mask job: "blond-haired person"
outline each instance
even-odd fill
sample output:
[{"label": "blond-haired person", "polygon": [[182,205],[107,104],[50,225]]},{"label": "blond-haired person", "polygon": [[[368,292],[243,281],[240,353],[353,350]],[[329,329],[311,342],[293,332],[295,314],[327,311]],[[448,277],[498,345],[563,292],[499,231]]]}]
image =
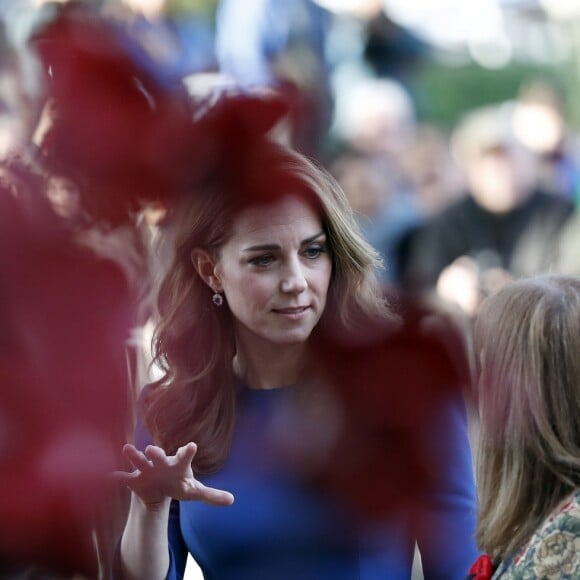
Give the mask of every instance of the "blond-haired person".
[{"label": "blond-haired person", "polygon": [[484,301],[476,321],[474,343],[479,366],[478,391],[481,426],[477,471],[479,502],[479,519],[476,532],[479,547],[488,554],[493,564],[493,579],[531,578],[578,579],[580,573],[580,278],[546,275],[510,283]]}]

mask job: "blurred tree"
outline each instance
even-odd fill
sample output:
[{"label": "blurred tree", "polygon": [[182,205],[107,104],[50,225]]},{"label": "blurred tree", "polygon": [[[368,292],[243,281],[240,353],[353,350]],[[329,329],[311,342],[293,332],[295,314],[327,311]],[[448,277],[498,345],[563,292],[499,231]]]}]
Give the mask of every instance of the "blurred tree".
[{"label": "blurred tree", "polygon": [[219,0],[166,0],[166,10],[167,14],[176,17],[189,14],[194,14],[203,15],[210,18],[213,23]]},{"label": "blurred tree", "polygon": [[417,98],[417,114],[420,119],[429,120],[450,128],[467,112],[480,107],[501,102],[515,98],[522,83],[528,79],[540,76],[549,79],[557,86],[563,86],[564,72],[556,68],[527,65],[515,63],[500,69],[489,69],[473,64],[456,67],[433,62],[423,66],[414,79],[413,93]]}]

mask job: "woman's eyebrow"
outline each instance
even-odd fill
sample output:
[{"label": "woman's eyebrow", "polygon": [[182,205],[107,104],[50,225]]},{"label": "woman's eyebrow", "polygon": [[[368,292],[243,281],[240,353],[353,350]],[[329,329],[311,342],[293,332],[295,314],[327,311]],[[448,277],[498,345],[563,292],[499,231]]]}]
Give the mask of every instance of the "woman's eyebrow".
[{"label": "woman's eyebrow", "polygon": [[281,249],[281,246],[277,244],[264,244],[262,245],[257,245],[249,247],[243,249],[244,252],[260,251],[269,250],[277,250]]},{"label": "woman's eyebrow", "polygon": [[[259,245],[256,245],[249,247],[243,249],[244,252],[261,251],[272,251],[281,249],[281,246],[278,244],[263,244]],[[301,241],[300,245],[306,245],[312,242],[325,235],[325,231],[321,231]]]},{"label": "woman's eyebrow", "polygon": [[305,245],[314,241],[321,237],[325,236],[325,232],[324,231],[320,231],[320,232],[308,238],[307,238],[301,242],[301,245]]}]

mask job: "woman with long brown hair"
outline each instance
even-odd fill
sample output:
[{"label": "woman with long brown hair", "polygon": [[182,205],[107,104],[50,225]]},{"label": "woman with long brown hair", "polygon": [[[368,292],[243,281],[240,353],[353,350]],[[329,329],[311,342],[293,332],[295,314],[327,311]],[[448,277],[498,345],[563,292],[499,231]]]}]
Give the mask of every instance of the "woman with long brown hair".
[{"label": "woman with long brown hair", "polygon": [[[147,434],[124,451],[136,471],[120,477],[134,492],[119,555],[124,578],[181,577],[187,553],[192,553],[208,579],[404,578],[410,575],[415,535],[395,518],[361,526],[352,506],[341,504],[319,475],[330,454],[347,453],[337,442],[348,410],[328,386],[319,358],[324,337],[367,337],[391,333],[399,325],[375,276],[381,258],[362,236],[342,191],[325,169],[298,153],[263,136],[234,149],[236,154],[203,181],[203,195],[189,195],[176,211],[175,252],[159,292],[159,323],[154,340],[154,359],[163,372],[159,380],[146,388],[140,405]],[[460,578],[475,551],[471,537],[473,488],[464,415],[460,410],[449,427],[458,446],[460,467],[452,478],[457,484],[436,507],[448,525],[454,556],[425,554],[424,567],[434,577]],[[344,457],[342,463],[352,471],[368,450],[359,447],[360,457]]]}]

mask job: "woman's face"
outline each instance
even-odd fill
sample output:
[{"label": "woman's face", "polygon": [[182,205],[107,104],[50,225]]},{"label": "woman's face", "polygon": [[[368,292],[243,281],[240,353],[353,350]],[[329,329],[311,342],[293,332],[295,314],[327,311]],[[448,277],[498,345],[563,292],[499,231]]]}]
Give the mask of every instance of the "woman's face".
[{"label": "woman's face", "polygon": [[304,342],[308,338],[324,311],[332,270],[332,262],[320,217],[310,205],[298,197],[288,196],[270,204],[250,207],[239,214],[232,225],[232,235],[222,247],[214,270],[235,320],[236,338],[246,344],[258,344],[262,341],[277,344],[294,344]]}]

